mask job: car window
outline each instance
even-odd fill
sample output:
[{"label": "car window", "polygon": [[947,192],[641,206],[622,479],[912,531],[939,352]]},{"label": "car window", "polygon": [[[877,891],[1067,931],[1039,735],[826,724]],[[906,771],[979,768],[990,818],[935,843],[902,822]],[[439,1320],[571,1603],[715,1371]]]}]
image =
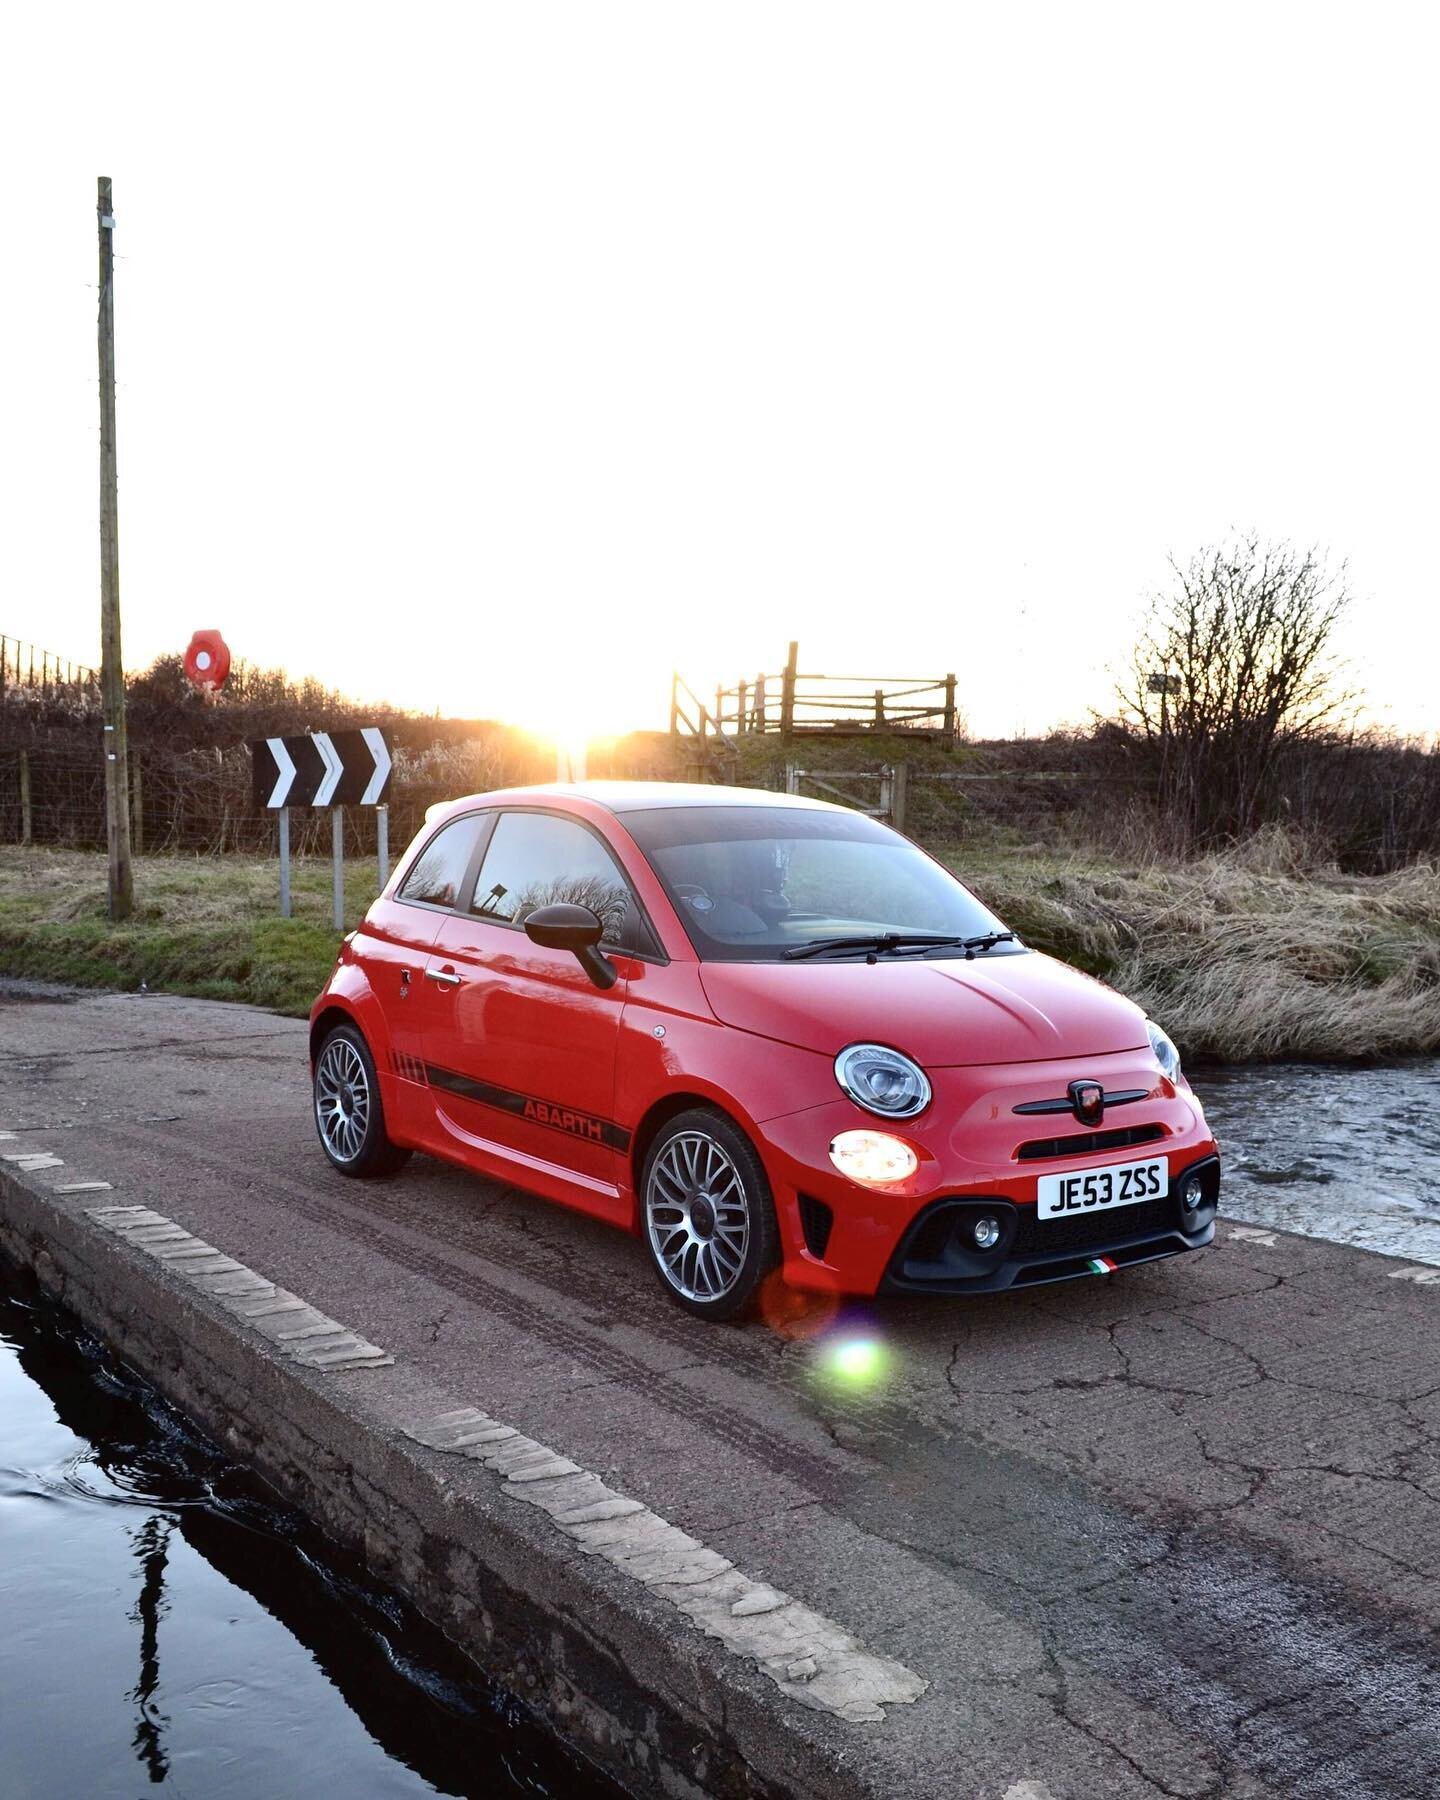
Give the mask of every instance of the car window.
[{"label": "car window", "polygon": [[461,895],[465,876],[487,815],[474,812],[445,825],[428,843],[407,875],[399,893],[400,899],[454,907]]},{"label": "car window", "polygon": [[613,858],[595,836],[578,823],[555,814],[517,811],[501,813],[482,864],[471,905],[473,915],[497,922],[521,925],[530,912],[543,905],[563,902],[588,907],[601,919],[607,943],[629,948],[640,926],[626,879]]}]

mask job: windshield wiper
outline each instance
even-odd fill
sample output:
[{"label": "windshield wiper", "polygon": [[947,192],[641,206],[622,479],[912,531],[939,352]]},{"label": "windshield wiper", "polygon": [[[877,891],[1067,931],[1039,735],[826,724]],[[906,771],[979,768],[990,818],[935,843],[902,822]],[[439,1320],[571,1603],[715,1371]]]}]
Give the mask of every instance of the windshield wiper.
[{"label": "windshield wiper", "polygon": [[893,933],[818,939],[780,951],[781,959],[790,960],[812,957],[829,951],[864,950],[876,953],[884,953],[907,948],[958,947],[971,956],[978,950],[988,950],[998,943],[1014,940],[1014,932],[1007,931],[971,937],[940,935]]}]

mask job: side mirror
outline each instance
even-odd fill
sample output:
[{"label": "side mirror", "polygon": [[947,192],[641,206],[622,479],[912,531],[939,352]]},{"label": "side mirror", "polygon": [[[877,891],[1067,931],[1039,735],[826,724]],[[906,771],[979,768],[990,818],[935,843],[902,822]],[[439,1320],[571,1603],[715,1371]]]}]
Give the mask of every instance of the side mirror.
[{"label": "side mirror", "polygon": [[531,941],[541,946],[572,951],[590,979],[598,988],[607,989],[613,986],[618,978],[616,969],[598,948],[603,932],[601,921],[589,908],[567,903],[553,903],[536,908],[524,919],[524,929]]}]

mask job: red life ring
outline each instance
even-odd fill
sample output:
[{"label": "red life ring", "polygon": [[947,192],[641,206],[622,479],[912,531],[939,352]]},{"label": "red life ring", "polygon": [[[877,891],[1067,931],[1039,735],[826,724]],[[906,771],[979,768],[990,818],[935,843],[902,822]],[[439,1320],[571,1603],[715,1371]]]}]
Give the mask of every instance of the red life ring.
[{"label": "red life ring", "polygon": [[189,680],[196,686],[218,692],[227,679],[231,664],[230,651],[218,630],[200,630],[193,634],[184,656],[184,669]]}]

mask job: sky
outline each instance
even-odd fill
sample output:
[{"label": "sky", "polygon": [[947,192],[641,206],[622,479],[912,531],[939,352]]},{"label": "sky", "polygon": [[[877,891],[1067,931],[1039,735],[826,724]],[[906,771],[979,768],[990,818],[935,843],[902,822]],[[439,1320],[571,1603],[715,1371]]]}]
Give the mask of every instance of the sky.
[{"label": "sky", "polygon": [[726,4],[141,6],[12,9],[0,79],[0,629],[79,660],[98,661],[95,176],[114,179],[121,567],[125,660],[133,669],[217,626],[236,654],[369,697],[574,736],[665,724],[672,667],[700,691],[781,666],[791,637],[806,669],[848,674],[959,675],[959,701],[977,735],[1033,734],[1106,708],[1140,608],[1179,556],[1238,530],[1322,545],[1348,562],[1356,605],[1345,640],[1374,719],[1408,732],[1435,728],[1440,386],[1434,11],[1395,5]]}]

